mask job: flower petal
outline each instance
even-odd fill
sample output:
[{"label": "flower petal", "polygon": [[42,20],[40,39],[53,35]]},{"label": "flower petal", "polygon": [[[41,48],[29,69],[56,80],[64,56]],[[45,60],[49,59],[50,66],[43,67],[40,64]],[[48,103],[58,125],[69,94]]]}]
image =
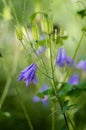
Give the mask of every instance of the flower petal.
[{"label": "flower petal", "polygon": [[75,62],[73,61],[72,60],[70,57],[68,57],[64,48],[60,48],[58,52],[58,55],[56,60],[56,64],[61,67],[62,67],[66,64],[65,63],[68,65],[74,65]]},{"label": "flower petal", "polygon": [[75,74],[76,75],[72,75],[69,80],[68,83],[72,85],[75,85],[79,83],[79,75]]},{"label": "flower petal", "polygon": [[33,63],[31,65],[27,67],[22,71],[21,72],[19,76],[18,81],[25,80],[26,86],[29,86],[31,82],[35,83],[36,85],[37,82],[35,74],[37,69],[37,65]]},{"label": "flower petal", "polygon": [[82,70],[86,71],[86,60],[81,60],[76,66],[76,68],[80,69],[84,69]]}]

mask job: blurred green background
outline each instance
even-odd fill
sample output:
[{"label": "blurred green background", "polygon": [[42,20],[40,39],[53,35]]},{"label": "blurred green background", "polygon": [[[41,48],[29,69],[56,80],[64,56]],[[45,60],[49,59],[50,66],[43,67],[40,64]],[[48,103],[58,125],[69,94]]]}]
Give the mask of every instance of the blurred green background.
[{"label": "blurred green background", "polygon": [[[21,44],[18,40],[15,33],[15,26],[17,25],[17,21],[20,25],[23,25],[28,26],[30,22],[30,16],[34,13],[38,11],[44,11],[49,14],[53,16],[53,24],[60,27],[65,30],[68,36],[68,39],[64,41],[64,45],[67,51],[68,55],[72,56],[79,40],[81,36],[83,27],[86,26],[86,4],[85,0],[79,0],[82,2],[77,2],[74,0],[21,0],[0,0],[0,52],[2,55],[2,57],[0,57],[0,107],[1,105],[0,114],[0,130],[28,130],[30,129],[21,106],[21,102],[20,102],[18,94],[16,91],[16,86],[21,96],[21,100],[23,101],[25,105],[31,121],[35,130],[51,130],[52,126],[52,119],[50,115],[52,111],[51,110],[52,105],[53,104],[49,103],[45,106],[41,103],[34,103],[32,100],[33,96],[35,92],[38,88],[34,86],[26,87],[24,82],[19,83],[18,80],[18,76],[21,70],[31,63],[32,58],[31,60],[30,56],[27,60],[25,52]],[[74,102],[78,104],[77,109],[74,109],[71,113],[70,111],[70,115],[73,115],[73,118],[78,130],[86,130],[86,94],[84,91],[79,98],[76,97],[72,99]],[[76,59],[77,60],[82,56],[86,56],[86,38],[84,38],[77,54]],[[57,130],[60,130],[63,123],[63,119],[59,116],[59,111],[55,116],[55,126]],[[45,85],[46,79],[42,79],[38,82]],[[84,80],[86,80],[86,74],[83,74]],[[11,74],[13,78],[10,78],[10,74]]]}]

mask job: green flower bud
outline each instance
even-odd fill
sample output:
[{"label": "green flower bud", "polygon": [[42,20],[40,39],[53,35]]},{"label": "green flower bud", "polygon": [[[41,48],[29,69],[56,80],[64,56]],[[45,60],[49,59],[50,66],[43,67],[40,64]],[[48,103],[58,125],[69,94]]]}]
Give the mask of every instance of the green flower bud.
[{"label": "green flower bud", "polygon": [[53,30],[53,26],[51,20],[44,16],[42,19],[41,23],[41,27],[43,32],[49,34],[51,34]]},{"label": "green flower bud", "polygon": [[50,35],[53,31],[53,27],[52,22],[49,18],[48,21],[48,32]]},{"label": "green flower bud", "polygon": [[44,15],[41,22],[41,27],[43,32],[46,33],[48,33],[48,24],[47,19]]},{"label": "green flower bud", "polygon": [[36,24],[32,26],[32,36],[34,41],[38,41],[39,39],[39,33],[38,26]]},{"label": "green flower bud", "polygon": [[16,29],[16,35],[18,39],[18,40],[22,41],[23,37],[23,35],[22,28],[19,26],[17,26]]}]

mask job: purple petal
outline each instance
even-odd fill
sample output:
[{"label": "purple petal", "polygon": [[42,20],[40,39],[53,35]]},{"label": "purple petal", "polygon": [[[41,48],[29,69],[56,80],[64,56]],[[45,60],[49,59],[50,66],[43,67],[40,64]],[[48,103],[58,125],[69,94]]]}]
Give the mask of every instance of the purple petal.
[{"label": "purple petal", "polygon": [[68,57],[64,48],[60,48],[58,52],[58,55],[56,60],[56,64],[60,66],[61,67],[62,67],[66,64],[65,63],[68,65],[74,65],[76,63],[73,61],[72,60],[70,57]]},{"label": "purple petal", "polygon": [[41,100],[38,96],[34,96],[33,99],[34,102],[40,102]]},{"label": "purple petal", "polygon": [[20,81],[26,79],[31,71],[32,71],[32,68],[34,64],[31,64],[31,65],[27,67],[22,71],[21,72],[19,76],[18,81]]},{"label": "purple petal", "polygon": [[25,79],[26,86],[29,86],[31,81],[32,80],[27,79],[26,81]]},{"label": "purple petal", "polygon": [[60,66],[61,68],[63,65],[65,60],[66,54],[65,49],[64,48],[60,48],[58,52],[57,61],[56,59],[56,64]]},{"label": "purple petal", "polygon": [[79,75],[75,74],[76,75],[72,75],[69,80],[68,83],[72,85],[75,85],[79,83],[80,81],[79,82],[80,78],[79,80]]},{"label": "purple petal", "polygon": [[72,60],[70,57],[66,57],[66,63],[69,64],[73,61]]},{"label": "purple petal", "polygon": [[46,85],[47,86],[43,86],[39,91],[40,92],[42,92],[48,89],[49,87]]},{"label": "purple petal", "polygon": [[36,84],[37,84],[37,80],[35,74],[33,78],[33,83]]},{"label": "purple petal", "polygon": [[20,74],[18,78],[18,81],[24,80],[24,76]]},{"label": "purple petal", "polygon": [[37,82],[35,74],[37,69],[37,65],[33,63],[32,65],[31,63],[31,65],[27,67],[22,71],[21,72],[18,79],[19,81],[24,80],[25,80],[26,86],[30,85],[31,81],[32,82],[36,84]]},{"label": "purple petal", "polygon": [[24,73],[28,71],[34,64],[33,62],[31,65],[27,67],[22,71],[20,72],[23,73]]},{"label": "purple petal", "polygon": [[82,70],[86,71],[86,60],[81,60],[76,66],[76,68],[80,69],[84,69]]}]

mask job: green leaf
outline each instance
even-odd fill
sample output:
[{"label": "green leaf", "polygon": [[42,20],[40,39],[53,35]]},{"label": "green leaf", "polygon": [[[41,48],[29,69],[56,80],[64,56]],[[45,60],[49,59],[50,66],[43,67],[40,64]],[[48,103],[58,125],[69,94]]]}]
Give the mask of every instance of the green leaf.
[{"label": "green leaf", "polygon": [[64,100],[63,107],[62,113],[65,113],[66,111],[71,109],[75,107],[76,105],[77,104],[73,104],[67,105],[69,104],[69,100],[66,100],[65,102]]},{"label": "green leaf", "polygon": [[71,85],[67,83],[63,83],[60,90],[58,94],[60,98],[60,96],[65,96],[66,94],[72,90],[72,85]]},{"label": "green leaf", "polygon": [[76,96],[74,97],[80,96],[83,91],[86,91],[86,82],[82,82],[82,83],[75,85],[72,86],[72,90],[71,91],[67,93],[67,95],[72,96]]},{"label": "green leaf", "polygon": [[67,95],[70,96],[78,96],[84,91],[86,91],[86,82],[81,82],[83,83],[80,83],[76,85],[71,85],[67,83],[63,83],[60,90],[59,91],[58,96],[59,94],[59,97]]},{"label": "green leaf", "polygon": [[36,95],[40,98],[44,98],[45,95],[48,96],[50,95],[50,98],[53,94],[53,92],[52,88],[49,88],[41,92],[38,92]]},{"label": "green leaf", "polygon": [[82,17],[80,18],[84,18],[86,15],[86,9],[84,9],[79,11],[76,13]]},{"label": "green leaf", "polygon": [[56,96],[50,96],[50,100],[55,100],[56,98]]},{"label": "green leaf", "polygon": [[63,106],[67,106],[69,102],[69,100],[65,100],[67,101],[64,101]]},{"label": "green leaf", "polygon": [[77,85],[76,84],[76,88],[84,90],[86,90],[86,82],[83,82]]},{"label": "green leaf", "polygon": [[44,98],[44,94],[42,92],[38,92],[36,95],[40,98]]}]

